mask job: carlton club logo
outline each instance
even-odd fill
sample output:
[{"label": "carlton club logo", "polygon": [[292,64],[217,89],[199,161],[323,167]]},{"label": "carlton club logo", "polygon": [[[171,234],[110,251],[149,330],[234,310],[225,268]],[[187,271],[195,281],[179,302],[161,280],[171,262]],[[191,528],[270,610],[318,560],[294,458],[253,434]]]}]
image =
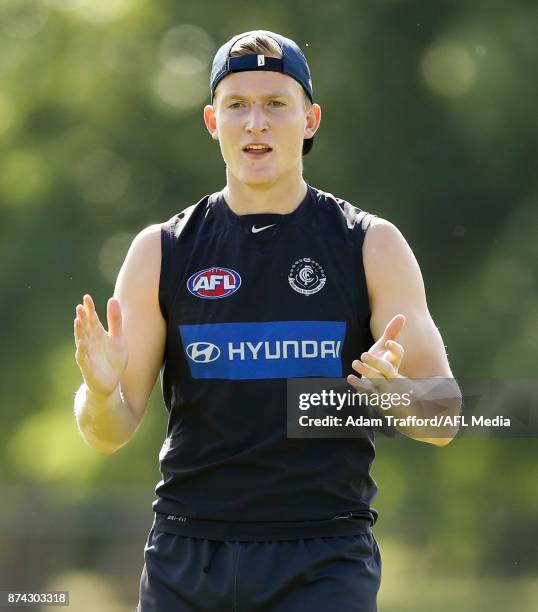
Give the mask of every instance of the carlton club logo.
[{"label": "carlton club logo", "polygon": [[186,348],[186,353],[193,362],[198,363],[209,363],[214,361],[219,358],[221,352],[218,346],[212,343],[200,341],[202,342],[196,342],[189,344]]},{"label": "carlton club logo", "polygon": [[241,284],[241,277],[237,272],[231,269],[219,267],[214,267],[199,271],[194,274],[188,279],[187,284],[188,290],[195,296],[205,299],[218,299],[226,297],[238,290]]},{"label": "carlton club logo", "polygon": [[326,276],[321,265],[312,259],[306,257],[295,261],[291,268],[288,276],[288,280],[292,288],[297,292],[307,296],[317,293],[323,288],[326,282]]}]

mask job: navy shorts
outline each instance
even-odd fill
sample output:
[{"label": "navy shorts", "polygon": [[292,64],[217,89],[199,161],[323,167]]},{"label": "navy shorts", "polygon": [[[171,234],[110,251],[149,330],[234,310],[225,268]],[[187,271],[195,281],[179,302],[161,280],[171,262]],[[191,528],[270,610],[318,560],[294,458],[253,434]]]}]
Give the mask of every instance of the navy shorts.
[{"label": "navy shorts", "polygon": [[248,541],[220,541],[186,536],[162,530],[154,523],[149,533],[144,552],[144,566],[142,571],[137,612],[300,612],[304,610],[311,612],[377,612],[376,600],[381,580],[381,557],[377,542],[370,527],[366,527],[363,533],[351,535],[280,540]]}]

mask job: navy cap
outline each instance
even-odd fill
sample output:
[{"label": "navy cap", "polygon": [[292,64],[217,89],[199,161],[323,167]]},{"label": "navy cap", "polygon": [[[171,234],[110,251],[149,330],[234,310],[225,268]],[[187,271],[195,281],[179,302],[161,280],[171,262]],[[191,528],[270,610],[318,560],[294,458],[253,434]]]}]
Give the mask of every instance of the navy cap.
[{"label": "navy cap", "polygon": [[[313,101],[313,92],[311,75],[306,58],[296,43],[292,40],[270,31],[262,30],[256,30],[243,33],[235,36],[219,48],[214,58],[210,78],[211,101],[213,102],[215,90],[220,81],[230,73],[244,71],[268,71],[281,72],[294,78],[303,88],[312,103]],[[244,56],[230,57],[231,48],[241,39],[252,34],[262,34],[271,38],[280,46],[282,53],[282,59],[253,54]],[[303,154],[309,153],[313,143],[313,138],[304,140],[303,145]]]}]

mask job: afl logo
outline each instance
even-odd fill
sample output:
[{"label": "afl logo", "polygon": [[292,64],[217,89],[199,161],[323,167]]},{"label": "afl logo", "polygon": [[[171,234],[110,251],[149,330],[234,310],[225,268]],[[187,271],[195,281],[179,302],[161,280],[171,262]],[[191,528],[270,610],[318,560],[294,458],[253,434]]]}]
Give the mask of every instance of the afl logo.
[{"label": "afl logo", "polygon": [[217,345],[207,342],[195,342],[190,344],[186,348],[186,352],[189,358],[196,363],[209,363],[214,361],[220,357],[220,350]]},{"label": "afl logo", "polygon": [[239,289],[241,282],[241,276],[235,271],[230,269],[218,267],[214,267],[199,271],[194,274],[188,279],[187,284],[188,290],[195,296],[206,299],[217,299],[227,297]]},{"label": "afl logo", "polygon": [[321,265],[315,261],[309,258],[302,258],[295,261],[289,273],[288,278],[291,287],[297,292],[307,296],[319,292],[324,286],[326,282],[326,276]]}]

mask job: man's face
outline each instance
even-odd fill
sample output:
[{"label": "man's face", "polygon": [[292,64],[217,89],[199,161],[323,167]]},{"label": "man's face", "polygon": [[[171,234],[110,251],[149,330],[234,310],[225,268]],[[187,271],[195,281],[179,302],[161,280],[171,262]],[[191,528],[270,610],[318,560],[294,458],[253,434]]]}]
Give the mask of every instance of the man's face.
[{"label": "man's face", "polygon": [[[227,75],[216,88],[213,106],[207,105],[204,110],[204,121],[213,138],[219,141],[221,151],[229,172],[241,182],[253,186],[273,184],[285,174],[301,166],[303,139],[312,137],[319,123],[320,114],[318,105],[306,105],[302,87],[291,77],[282,73],[267,71],[246,71]],[[248,146],[263,144],[263,148]]]}]

